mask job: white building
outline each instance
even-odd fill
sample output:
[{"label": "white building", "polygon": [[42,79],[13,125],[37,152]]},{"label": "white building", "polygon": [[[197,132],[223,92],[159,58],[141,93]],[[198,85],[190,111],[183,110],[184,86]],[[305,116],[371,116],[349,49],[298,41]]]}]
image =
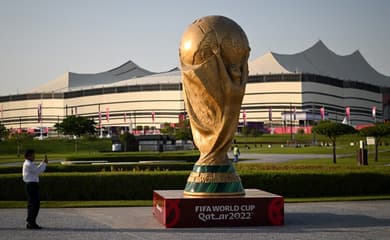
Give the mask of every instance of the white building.
[{"label": "white building", "polygon": [[[246,114],[245,122],[262,122],[266,126],[272,125],[273,127],[284,126],[288,123],[297,126],[305,126],[321,119],[320,108],[325,109],[324,118],[341,122],[346,116],[346,107],[350,110],[349,120],[354,125],[366,124],[390,119],[390,77],[381,74],[371,67],[358,51],[346,56],[340,56],[328,49],[320,40],[307,50],[296,54],[286,55],[271,52],[249,63],[250,77],[247,85],[242,107]],[[42,103],[42,126],[51,127],[68,115],[75,114],[92,118],[98,123],[100,114],[103,127],[114,126],[130,127],[134,129],[138,126],[146,126],[159,128],[163,122],[177,123],[180,115],[185,112],[182,90],[180,72],[178,68],[162,73],[154,73],[144,69],[130,61],[109,71],[93,74],[81,74],[69,72],[58,78],[34,89],[27,93],[0,97],[1,122],[9,128],[33,128],[38,126],[37,106]],[[371,113],[375,106],[375,120]],[[241,114],[240,121],[244,121]]]}]

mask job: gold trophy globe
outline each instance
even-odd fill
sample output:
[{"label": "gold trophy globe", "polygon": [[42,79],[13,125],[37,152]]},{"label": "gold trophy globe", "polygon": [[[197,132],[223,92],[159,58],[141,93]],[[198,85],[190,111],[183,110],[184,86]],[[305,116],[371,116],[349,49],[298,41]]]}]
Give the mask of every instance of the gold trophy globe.
[{"label": "gold trophy globe", "polygon": [[192,196],[229,195],[244,195],[245,192],[240,179],[227,155],[237,128],[240,110],[248,77],[248,59],[250,51],[249,43],[246,34],[239,25],[229,18],[222,16],[206,16],[195,21],[187,28],[182,37],[179,50],[179,56],[181,65],[184,99],[192,130],[194,142],[200,152],[200,157],[194,166],[184,190],[184,194]]}]

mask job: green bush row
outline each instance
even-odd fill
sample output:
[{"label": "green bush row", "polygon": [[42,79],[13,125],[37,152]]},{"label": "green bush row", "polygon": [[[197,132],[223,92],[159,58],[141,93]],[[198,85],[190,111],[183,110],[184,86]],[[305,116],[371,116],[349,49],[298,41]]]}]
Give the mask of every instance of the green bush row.
[{"label": "green bush row", "polygon": [[[55,154],[62,153],[71,153],[75,151],[75,141],[66,139],[46,139],[42,140],[22,139],[20,146],[22,155],[26,149],[35,149],[39,153]],[[98,139],[94,140],[90,139],[82,139],[77,141],[77,148],[79,152],[91,152],[110,151],[112,146],[111,139]],[[0,154],[16,154],[18,145],[16,139],[11,139],[13,140],[0,141]]]},{"label": "green bush row", "polygon": [[[144,163],[126,164],[114,165],[116,164],[108,165],[98,165],[84,164],[62,165],[48,165],[45,172],[92,172],[111,172],[134,171],[163,171],[168,170],[173,171],[192,170],[194,164],[186,162],[180,163],[167,163],[162,162],[158,163]],[[21,173],[23,167],[19,166],[5,166],[0,168],[0,174]]]},{"label": "green bush row", "polygon": [[[41,176],[41,192],[43,200],[143,200],[152,199],[153,190],[172,189],[183,189],[190,171],[150,171],[148,172],[117,172],[83,173],[47,173]],[[282,171],[274,171],[270,172],[262,172],[254,173],[248,172],[240,174],[243,184],[245,188],[257,188],[287,197],[316,197],[339,196],[370,195],[390,194],[390,175],[382,173],[372,173],[368,172],[358,173],[318,173],[298,172],[294,173]],[[20,174],[2,174],[0,177],[0,200],[25,200],[24,186]]]},{"label": "green bush row", "polygon": [[[55,165],[49,164],[46,169],[46,172],[112,172],[135,171],[186,171],[192,170],[194,163],[190,162],[175,162],[162,162],[118,164],[113,163],[111,164],[98,165],[84,164],[60,165]],[[302,172],[311,173],[325,173],[329,172],[336,173],[366,173],[379,172],[385,174],[390,174],[390,168],[386,168],[373,166],[363,166],[365,167],[357,166],[333,165],[306,165],[284,164],[256,164],[249,163],[245,164],[239,164],[235,165],[235,169],[240,173],[251,172],[274,172],[272,171],[281,172],[279,171],[296,173],[297,172],[302,173]],[[21,173],[22,167],[20,166],[0,166],[0,174]]]},{"label": "green bush row", "polygon": [[70,156],[65,159],[68,161],[86,161],[105,160],[111,162],[128,162],[149,161],[181,161],[194,162],[199,159],[199,154],[197,153],[183,154],[167,153],[165,154],[147,153],[141,154],[143,153],[132,154],[105,154],[101,155],[101,154],[94,156]]}]

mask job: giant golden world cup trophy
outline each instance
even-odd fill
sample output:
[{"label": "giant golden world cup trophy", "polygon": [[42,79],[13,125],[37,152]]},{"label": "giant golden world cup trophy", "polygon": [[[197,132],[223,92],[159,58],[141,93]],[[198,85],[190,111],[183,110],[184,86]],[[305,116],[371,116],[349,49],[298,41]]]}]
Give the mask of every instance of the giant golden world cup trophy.
[{"label": "giant golden world cup trophy", "polygon": [[244,195],[245,192],[240,179],[227,155],[237,128],[241,105],[245,91],[245,87],[248,77],[248,67],[247,63],[250,50],[248,40],[245,33],[239,25],[230,19],[222,16],[206,16],[195,21],[187,28],[181,40],[179,54],[181,65],[184,96],[186,107],[189,117],[194,141],[200,152],[200,158],[195,164],[189,177],[184,191],[185,195],[202,195],[206,196],[213,195]]}]

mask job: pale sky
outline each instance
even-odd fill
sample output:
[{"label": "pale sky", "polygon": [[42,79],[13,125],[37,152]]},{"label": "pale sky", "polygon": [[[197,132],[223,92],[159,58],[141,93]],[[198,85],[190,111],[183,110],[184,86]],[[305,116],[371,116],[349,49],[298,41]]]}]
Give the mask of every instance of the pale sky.
[{"label": "pale sky", "polygon": [[165,71],[178,66],[178,49],[181,36],[188,25],[195,19],[209,15],[223,15],[232,19],[242,26],[248,37],[251,48],[250,61],[271,51],[284,54],[291,54],[305,50],[321,39],[331,50],[340,55],[349,54],[358,49],[372,67],[381,73],[390,76],[390,0],[384,0],[246,0],[154,0],[36,0],[0,0],[0,96],[25,92],[56,78],[67,72],[92,73],[107,71],[131,60],[140,66],[154,72]]}]

